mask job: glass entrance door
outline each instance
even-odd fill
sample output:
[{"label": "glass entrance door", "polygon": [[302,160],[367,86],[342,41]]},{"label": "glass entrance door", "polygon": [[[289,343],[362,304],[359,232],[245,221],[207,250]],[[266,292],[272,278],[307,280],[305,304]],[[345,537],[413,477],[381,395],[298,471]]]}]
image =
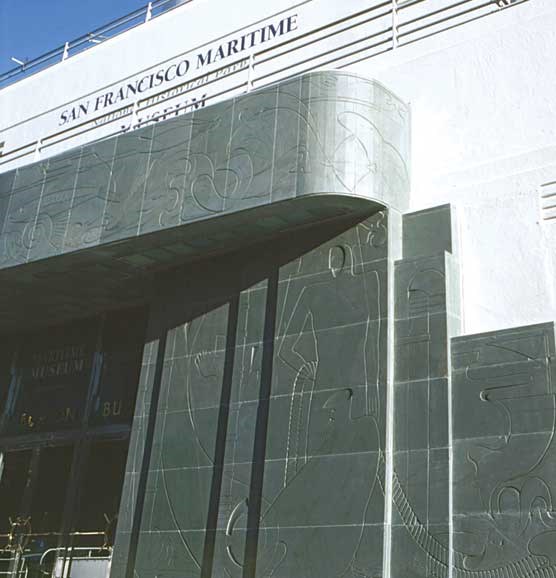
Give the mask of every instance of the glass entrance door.
[{"label": "glass entrance door", "polygon": [[32,454],[31,450],[25,451],[18,451],[6,452],[0,455],[0,548],[5,548],[9,544],[12,526],[17,523],[18,518],[25,518],[24,494],[30,483],[30,466]]},{"label": "glass entrance door", "polygon": [[[78,564],[87,565],[85,558],[95,557],[109,562],[115,533],[142,356],[146,319],[145,308],[115,312],[65,325],[47,328],[12,340],[16,350],[9,363],[0,356],[0,452],[4,451],[0,479],[0,548],[23,561],[27,575],[44,577],[52,572],[65,578],[72,578]],[[11,561],[10,571],[14,576],[21,570]]]}]

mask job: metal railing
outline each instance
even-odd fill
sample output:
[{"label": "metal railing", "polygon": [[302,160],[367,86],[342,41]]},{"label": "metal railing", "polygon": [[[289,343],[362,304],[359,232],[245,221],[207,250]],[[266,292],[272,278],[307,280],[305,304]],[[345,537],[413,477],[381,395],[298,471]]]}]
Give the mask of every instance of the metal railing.
[{"label": "metal railing", "polygon": [[[42,573],[53,578],[71,578],[72,574],[72,570],[76,570],[77,574],[87,566],[95,565],[95,574],[100,578],[106,578],[109,570],[112,553],[112,547],[94,546],[81,546],[79,547],[71,546],[69,547],[55,547],[45,550],[39,561],[39,567]],[[99,569],[105,572],[104,576],[98,574]],[[47,561],[49,557],[53,558],[52,562]]]},{"label": "metal railing", "polygon": [[54,554],[53,558],[73,559],[77,558],[90,560],[95,559],[108,559],[111,554],[111,547],[95,546],[82,546],[80,547],[53,547],[44,551],[40,558],[39,563],[42,567],[48,565],[47,559],[50,555]]},{"label": "metal railing", "polygon": [[0,578],[71,578],[73,567],[77,574],[87,566],[95,566],[95,571],[105,572],[100,578],[107,578],[112,555],[112,547],[117,517],[104,514],[105,526],[103,531],[76,531],[63,534],[57,531],[39,532],[32,531],[31,516],[17,516],[9,519],[10,532],[0,534]]},{"label": "metal railing", "polygon": [[7,551],[0,551],[0,577],[2,578],[6,577],[13,578],[27,578],[28,574],[28,568],[25,557],[19,552]]},{"label": "metal railing", "polygon": [[52,50],[0,74],[0,89],[65,60],[133,28],[175,8],[184,4],[189,3],[194,0],[155,0],[136,10],[107,24],[66,43]]},{"label": "metal railing", "polygon": [[[238,59],[219,68],[188,79],[184,83],[154,94],[147,94],[115,110],[76,122],[67,128],[63,128],[0,152],[0,170],[13,161],[40,160],[43,152],[59,151],[61,147],[70,148],[77,137],[81,143],[91,133],[86,142],[100,140],[165,119],[229,97],[271,84],[277,81],[321,68],[343,69],[359,62],[396,50],[525,2],[529,0],[373,0],[365,9],[314,28]],[[102,133],[92,136],[101,126]]]},{"label": "metal railing", "polygon": [[[112,555],[112,547],[110,537],[110,527],[114,520],[106,517],[107,525],[105,531],[92,531],[72,532],[64,536],[58,532],[36,533],[32,532],[30,527],[24,528],[21,524],[12,522],[12,528],[9,533],[0,535],[6,542],[3,548],[0,548],[0,578],[42,578],[46,577],[61,578],[71,578],[73,567],[76,571],[87,565],[95,564],[108,571]],[[64,546],[57,545],[61,538],[68,544]]]},{"label": "metal railing", "polygon": [[[68,58],[93,47],[105,41],[148,21],[177,7],[191,2],[194,0],[155,0],[130,13],[62,45],[52,50],[0,74],[0,89],[67,59]],[[398,11],[415,4],[419,4],[425,0],[387,0],[384,5],[390,4],[393,18],[392,25],[394,32],[398,27],[397,15]],[[493,4],[500,8],[505,8],[524,0],[486,0],[485,4]],[[393,44],[398,45],[400,40],[409,33],[393,34]],[[458,3],[463,5],[466,0]]]}]

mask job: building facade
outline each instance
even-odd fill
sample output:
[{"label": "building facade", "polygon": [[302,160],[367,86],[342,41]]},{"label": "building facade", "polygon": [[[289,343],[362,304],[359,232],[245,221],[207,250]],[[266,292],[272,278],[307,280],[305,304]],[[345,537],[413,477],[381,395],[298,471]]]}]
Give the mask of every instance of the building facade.
[{"label": "building facade", "polygon": [[268,6],[242,1],[231,7],[194,0],[158,14],[161,2],[149,3],[136,26],[107,40],[101,31],[60,48],[58,62],[37,61],[4,76],[0,97],[0,530],[2,571],[11,574],[127,578],[244,577],[366,577],[541,578],[556,576],[556,400],[552,378],[554,355],[554,210],[556,163],[553,51],[556,8],[550,0],[448,2],[444,0],[351,1],[339,6],[325,0],[277,0]]}]

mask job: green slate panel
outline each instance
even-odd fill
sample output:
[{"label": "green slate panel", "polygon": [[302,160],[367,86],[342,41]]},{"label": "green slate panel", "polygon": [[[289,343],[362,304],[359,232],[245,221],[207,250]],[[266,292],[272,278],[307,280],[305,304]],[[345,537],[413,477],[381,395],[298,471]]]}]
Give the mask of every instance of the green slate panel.
[{"label": "green slate panel", "polygon": [[46,258],[49,256],[59,254],[63,249],[75,187],[76,176],[75,165],[79,165],[81,150],[77,149],[49,160],[46,166],[45,178],[38,212],[34,228],[28,260],[33,261]]},{"label": "green slate panel", "polygon": [[436,576],[448,578],[450,571],[449,533],[450,529],[450,402],[451,386],[450,355],[451,317],[460,312],[456,310],[457,302],[452,299],[455,262],[447,251],[450,247],[442,237],[442,230],[451,230],[451,208],[446,206],[403,216],[403,258],[395,263],[394,330],[393,464],[391,578]]},{"label": "green slate panel", "polygon": [[153,127],[149,126],[127,134],[117,136],[114,156],[112,160],[107,199],[104,211],[100,243],[103,244],[137,235],[145,190],[145,186],[149,164]]},{"label": "green slate panel", "polygon": [[453,387],[453,512],[455,559],[456,566],[471,565],[478,570],[489,568],[498,575],[510,575],[520,568],[527,568],[531,576],[552,575],[556,569],[554,549],[556,534],[552,525],[553,498],[556,491],[556,462],[554,458],[554,426],[556,418],[556,406],[554,402],[554,324],[548,323],[456,338],[452,343]]},{"label": "green slate panel", "polygon": [[16,171],[11,171],[7,173],[0,174],[0,233],[3,229],[9,204],[10,197],[15,179]]},{"label": "green slate panel", "polygon": [[[311,197],[340,196],[345,211],[354,211],[353,199],[404,210],[409,191],[409,108],[380,84],[344,72],[317,72],[236,97],[230,100],[71,151],[47,161],[17,169],[13,188],[3,183],[0,195],[0,221],[5,221],[0,233],[0,267],[20,265],[81,249],[100,248],[117,241],[130,240],[222,216],[237,215],[249,209],[274,207],[281,201]],[[296,214],[301,222],[314,221],[315,214],[298,208],[285,223],[272,222],[273,210],[260,223],[252,222],[251,237],[257,229],[274,231],[293,226]],[[1,182],[8,183],[13,176],[4,175]],[[226,231],[226,221],[221,221],[220,232]]]},{"label": "green slate panel", "polygon": [[65,251],[71,251],[99,244],[103,223],[104,211],[107,198],[116,139],[111,139],[87,146],[83,150],[75,177],[75,189],[70,210],[70,215],[65,243]]},{"label": "green slate panel", "polygon": [[444,252],[454,253],[457,247],[455,231],[456,227],[453,208],[449,205],[443,205],[407,214],[403,218],[404,225],[403,232],[403,250],[404,258],[408,258]]},{"label": "green slate panel", "polygon": [[26,262],[32,242],[34,230],[42,192],[47,163],[38,163],[17,170],[9,199],[0,240],[0,267],[8,267]]},{"label": "green slate panel", "polygon": [[[134,511],[118,540],[130,555],[113,570],[113,576],[121,576],[125,568],[140,577],[185,571],[191,576],[261,576],[321,575],[325,568],[371,575],[383,566],[385,455],[386,449],[387,303],[381,295],[388,292],[385,244],[386,213],[378,213],[357,223],[345,222],[343,229],[322,225],[283,238],[280,244],[270,242],[159,275],[156,301],[153,305],[149,335],[165,335],[166,345],[158,357],[159,384],[151,383],[150,405],[138,404],[136,420],[149,420],[153,439],[142,445],[145,457],[131,459],[144,484],[128,474],[127,489],[136,484]],[[122,514],[127,521],[130,517],[129,503]],[[167,536],[169,546],[163,546],[158,537]]]}]

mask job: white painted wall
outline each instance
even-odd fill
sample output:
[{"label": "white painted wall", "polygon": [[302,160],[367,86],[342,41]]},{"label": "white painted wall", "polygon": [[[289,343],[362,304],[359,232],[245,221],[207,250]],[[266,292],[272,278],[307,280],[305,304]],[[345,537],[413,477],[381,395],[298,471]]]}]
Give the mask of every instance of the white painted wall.
[{"label": "white painted wall", "polygon": [[[413,164],[412,208],[417,209],[448,202],[456,204],[459,220],[465,334],[556,319],[554,276],[556,268],[556,225],[541,223],[538,197],[539,185],[556,179],[556,6],[555,0],[531,0],[427,39],[354,64],[348,59],[337,64],[347,69],[379,80],[411,104],[413,121]],[[370,4],[362,0],[309,0],[302,2],[275,0],[270,3],[242,0],[231,3],[214,0],[197,0],[39,74],[0,91],[0,139],[34,139],[38,130],[51,130],[52,117],[44,111],[56,112],[68,103],[94,93],[135,74],[245,27],[284,11],[299,13],[299,34],[346,13],[354,13]]]},{"label": "white painted wall", "polygon": [[538,196],[540,184],[556,180],[556,2],[552,0],[532,0],[505,12],[485,19],[478,26],[456,29],[453,33],[453,46],[437,38],[408,50],[363,63],[351,69],[380,80],[401,97],[412,104],[412,208],[417,209],[448,202],[456,204],[460,223],[460,245],[462,266],[465,334],[556,319],[555,279],[556,257],[556,224],[541,224]]}]

